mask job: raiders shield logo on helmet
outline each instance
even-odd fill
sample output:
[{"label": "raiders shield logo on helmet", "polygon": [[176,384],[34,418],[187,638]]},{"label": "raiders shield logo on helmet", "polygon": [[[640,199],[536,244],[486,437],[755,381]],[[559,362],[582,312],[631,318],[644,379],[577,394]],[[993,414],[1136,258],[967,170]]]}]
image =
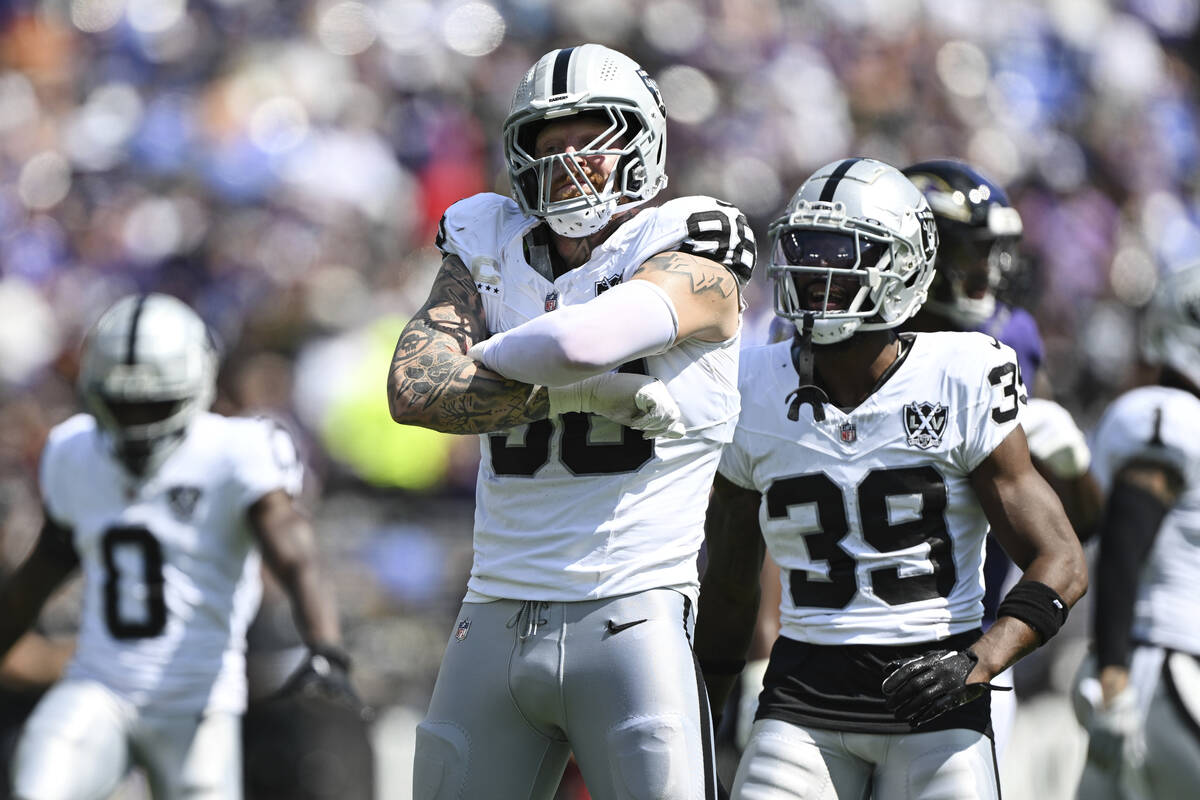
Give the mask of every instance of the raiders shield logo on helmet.
[{"label": "raiders shield logo on helmet", "polygon": [[941,444],[948,417],[948,409],[940,403],[920,402],[911,402],[902,411],[904,425],[907,435],[907,444],[922,449],[929,449]]}]

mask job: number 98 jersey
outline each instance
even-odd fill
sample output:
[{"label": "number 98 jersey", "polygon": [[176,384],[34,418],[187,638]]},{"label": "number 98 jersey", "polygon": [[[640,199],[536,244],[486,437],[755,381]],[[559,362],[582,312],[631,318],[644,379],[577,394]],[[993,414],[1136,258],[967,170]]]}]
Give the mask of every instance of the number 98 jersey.
[{"label": "number 98 jersey", "polygon": [[825,403],[826,420],[816,423],[809,406],[802,406],[798,422],[787,419],[788,397],[797,384],[788,341],[744,351],[741,375],[742,413],[733,441],[723,452],[719,472],[736,485],[762,493],[759,519],[766,544],[781,569],[782,590],[781,610],[782,636],[819,645],[902,645],[933,641],[980,627],[982,614],[984,541],[990,527],[969,481],[969,474],[1015,429],[1026,395],[1013,350],[980,333],[903,334],[901,358],[862,404],[847,412]]},{"label": "number 98 jersey", "polygon": [[[738,411],[737,378],[740,334],[722,342],[685,341],[621,368],[661,379],[679,404],[687,434],[678,440],[650,439],[599,416],[575,413],[523,425],[504,434],[482,435],[474,536],[474,562],[468,586],[468,602],[499,598],[552,601],[574,601],[609,597],[661,587],[697,588],[696,556],[702,542],[705,507],[722,445],[731,438]],[[472,273],[481,296],[490,333],[498,333],[561,307],[585,303],[626,280],[649,258],[667,251],[687,252],[722,263],[744,285],[755,260],[754,238],[738,209],[709,197],[684,197],[637,211],[596,248],[587,262],[556,277],[539,267],[538,249],[553,245],[538,241],[540,220],[521,214],[514,200],[482,193],[454,204],[443,218],[438,243],[444,253],[458,256]]]},{"label": "number 98 jersey", "polygon": [[67,669],[67,678],[98,681],[134,703],[167,712],[243,712],[246,703],[245,634],[261,598],[260,558],[247,522],[247,508],[275,488],[297,493],[303,475],[290,435],[269,420],[232,418],[207,413],[196,416],[182,441],[158,469],[143,480],[135,482],[112,456],[92,416],[80,414],[52,429],[41,463],[41,489],[47,515],[71,531],[83,574],[83,606],[75,655]]}]

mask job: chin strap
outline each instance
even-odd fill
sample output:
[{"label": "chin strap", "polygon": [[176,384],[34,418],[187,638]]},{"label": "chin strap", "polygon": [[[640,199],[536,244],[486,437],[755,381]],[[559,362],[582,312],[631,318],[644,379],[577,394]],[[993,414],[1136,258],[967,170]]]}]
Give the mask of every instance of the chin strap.
[{"label": "chin strap", "polygon": [[804,314],[802,331],[798,328],[792,339],[790,351],[793,364],[799,379],[799,386],[785,399],[791,403],[787,415],[790,421],[798,421],[801,406],[807,403],[812,405],[814,421],[820,422],[825,420],[824,403],[829,402],[827,394],[813,383],[812,329],[814,322],[814,314]]}]

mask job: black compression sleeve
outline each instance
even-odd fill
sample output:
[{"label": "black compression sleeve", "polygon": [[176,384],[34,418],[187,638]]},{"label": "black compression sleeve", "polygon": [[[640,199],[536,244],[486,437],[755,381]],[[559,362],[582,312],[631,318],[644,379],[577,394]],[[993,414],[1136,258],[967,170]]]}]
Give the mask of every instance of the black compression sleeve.
[{"label": "black compression sleeve", "polygon": [[35,549],[52,560],[73,567],[79,565],[79,559],[74,544],[74,534],[71,528],[64,527],[55,521],[47,512],[43,529],[35,545]]},{"label": "black compression sleeve", "polygon": [[1099,530],[1100,549],[1096,572],[1096,603],[1093,622],[1098,664],[1101,668],[1112,665],[1125,666],[1128,661],[1134,605],[1139,574],[1168,510],[1167,506],[1152,493],[1131,483],[1118,481],[1112,489]]}]

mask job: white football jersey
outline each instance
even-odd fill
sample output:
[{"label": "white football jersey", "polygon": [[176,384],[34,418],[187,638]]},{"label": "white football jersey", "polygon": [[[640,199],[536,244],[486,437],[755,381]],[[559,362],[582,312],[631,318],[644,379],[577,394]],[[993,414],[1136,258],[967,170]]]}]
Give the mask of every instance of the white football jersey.
[{"label": "white football jersey", "polygon": [[1151,386],[1134,389],[1120,396],[1105,412],[1094,434],[1092,471],[1106,494],[1119,471],[1132,460],[1161,462],[1178,469],[1185,481],[1185,489],[1164,519],[1147,560],[1139,576],[1132,633],[1134,640],[1200,655],[1200,594],[1196,591],[1200,581],[1200,398],[1186,391],[1160,386]]},{"label": "white football jersey", "polygon": [[[661,378],[680,406],[687,434],[679,440],[645,440],[641,433],[589,414],[570,414],[521,426],[506,433],[482,436],[474,535],[475,556],[467,597],[471,602],[495,598],[571,601],[609,597],[656,587],[697,588],[696,556],[702,541],[707,498],[722,445],[731,438],[739,407],[736,387],[740,336],[716,344],[690,340],[622,368]],[[727,265],[744,284],[755,257],[753,235],[735,207],[706,197],[689,197],[642,209],[595,249],[589,261],[553,280],[526,257],[524,238],[541,221],[522,214],[513,200],[493,194],[479,194],[453,205],[443,218],[438,242],[444,253],[458,255],[474,276],[491,334],[501,332],[560,307],[584,303],[628,278],[651,256],[673,250],[702,254]]]},{"label": "white football jersey", "polygon": [[281,427],[269,420],[232,418],[207,413],[196,416],[180,444],[157,470],[140,482],[133,480],[111,454],[92,416],[79,414],[52,429],[41,463],[41,490],[48,515],[72,532],[84,579],[82,615],[75,654],[67,669],[67,678],[98,681],[140,706],[179,712],[223,711],[241,713],[246,703],[245,634],[261,600],[260,558],[245,515],[249,506],[274,489],[298,492],[302,471],[291,439]]},{"label": "white football jersey", "polygon": [[969,482],[969,475],[1015,427],[1026,395],[1012,349],[981,333],[906,334],[904,359],[862,404],[848,413],[825,403],[825,421],[814,422],[811,406],[801,406],[799,421],[788,420],[789,396],[799,385],[787,341],[743,351],[741,379],[742,411],[733,442],[724,449],[720,473],[736,485],[762,494],[759,518],[765,542],[782,571],[781,634],[793,639],[822,645],[855,644],[897,645],[932,641],[980,627],[982,614],[984,541],[990,526]]}]

